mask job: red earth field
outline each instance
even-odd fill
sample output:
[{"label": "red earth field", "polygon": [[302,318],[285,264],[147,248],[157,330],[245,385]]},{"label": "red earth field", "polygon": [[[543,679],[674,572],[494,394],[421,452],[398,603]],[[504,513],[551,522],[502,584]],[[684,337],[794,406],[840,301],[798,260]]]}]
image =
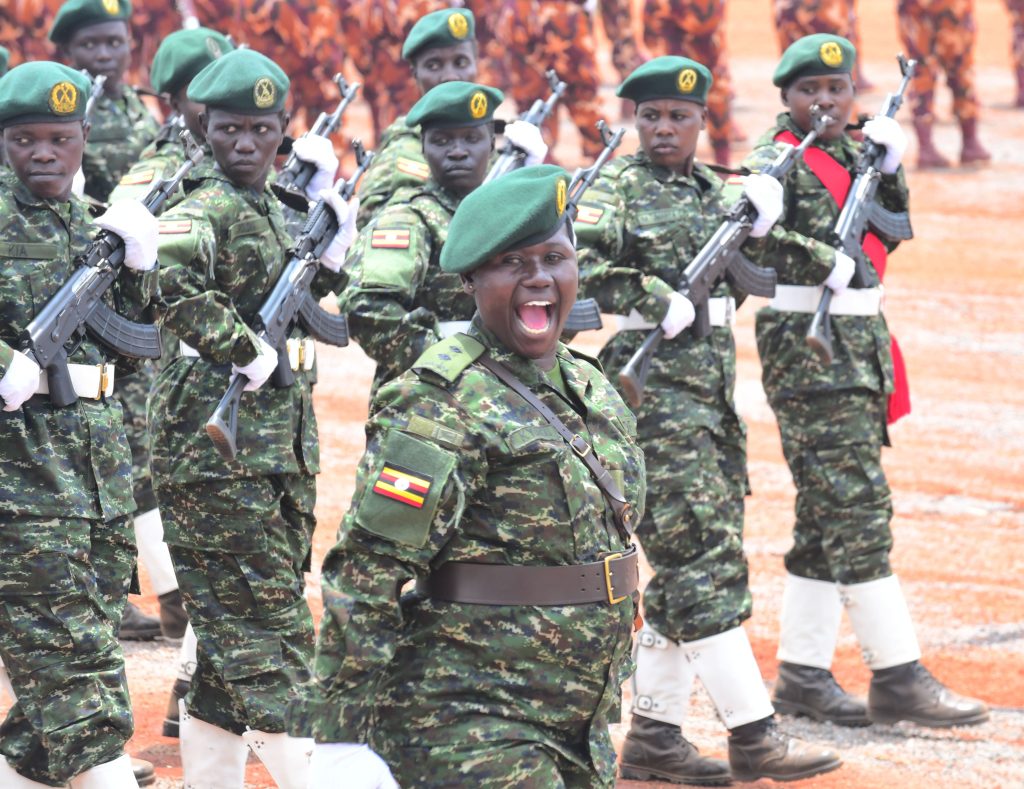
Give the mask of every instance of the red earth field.
[{"label": "red earth field", "polygon": [[[914,412],[895,427],[884,460],[894,494],[895,567],[904,585],[928,667],[957,690],[983,698],[994,710],[989,724],[959,731],[924,730],[906,724],[853,731],[782,717],[783,728],[807,739],[840,747],[847,762],[839,771],[795,785],[889,789],[893,787],[1024,787],[1024,408],[1024,333],[1019,322],[1024,291],[1024,265],[1021,261],[1024,213],[1024,111],[1010,107],[1014,91],[1009,62],[1009,21],[998,0],[978,0],[978,85],[983,104],[981,132],[995,159],[989,168],[915,172],[915,147],[908,152],[915,237],[889,259],[886,313],[908,360]],[[754,494],[748,501],[746,540],[756,612],[746,625],[766,681],[774,681],[778,610],[784,575],[782,557],[790,542],[794,490],[781,454],[777,428],[760,386],[760,371],[753,339],[753,307],[746,307],[736,328],[739,361],[738,401],[749,428],[750,473]],[[322,348],[316,400],[325,470],[320,476],[314,568],[331,545],[352,491],[355,466],[360,456],[372,364],[356,346],[341,350]],[[739,123],[754,139],[771,122],[779,103],[769,78],[778,55],[768,0],[732,0],[728,6],[728,39]],[[129,674],[136,713],[136,733],[129,750],[156,763],[160,787],[181,786],[177,742],[160,736],[160,725],[175,672],[176,648],[159,643],[127,646]],[[858,0],[867,74],[880,90],[862,96],[861,111],[874,111],[897,81],[895,2]],[[705,752],[725,756],[725,733],[705,695],[698,692],[685,731]],[[848,689],[865,694],[869,678],[848,625],[844,623],[834,670]],[[959,134],[950,119],[948,96],[940,90],[938,145],[954,160],[959,151]],[[565,117],[557,156],[567,167],[577,164],[577,138]],[[612,94],[615,77],[603,45],[604,96],[609,120],[618,121],[619,103]],[[366,110],[356,106],[346,119],[347,135],[368,137]],[[264,770],[251,758],[247,785],[257,788],[274,786]],[[308,600],[317,616],[321,608],[317,573],[308,582]],[[581,339],[580,346],[596,351],[602,336]],[[628,134],[623,149],[636,147],[636,134]],[[143,606],[155,611],[155,597],[143,597]],[[736,162],[750,145],[739,143]],[[909,132],[908,110],[899,116]]]}]

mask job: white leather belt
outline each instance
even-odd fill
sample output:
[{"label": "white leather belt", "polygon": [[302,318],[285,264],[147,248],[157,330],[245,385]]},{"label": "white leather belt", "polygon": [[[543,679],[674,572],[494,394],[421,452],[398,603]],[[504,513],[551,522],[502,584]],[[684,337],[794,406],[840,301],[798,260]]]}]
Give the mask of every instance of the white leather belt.
[{"label": "white leather belt", "polygon": [[[881,312],[884,299],[884,291],[882,285],[873,288],[859,289],[847,289],[837,296],[833,296],[829,311],[831,315],[848,316],[876,316]],[[823,286],[809,286],[777,285],[775,297],[770,301],[769,306],[778,311],[802,313],[815,313],[823,293]]]},{"label": "white leather belt", "polygon": [[439,321],[438,326],[439,332],[442,339],[449,337],[457,333],[465,333],[471,325],[471,321]]},{"label": "white leather belt", "polygon": [[[315,341],[310,338],[292,338],[287,341],[287,349],[290,367],[294,371],[302,370],[307,371],[312,369],[315,359]],[[179,341],[179,353],[184,357],[197,358],[201,356],[197,350],[183,341]]]},{"label": "white leather belt", "polygon": [[[67,364],[73,388],[78,397],[98,400],[112,395],[114,389],[115,371],[115,365],[110,363],[96,365]],[[41,374],[39,384],[36,390],[36,394],[49,394],[47,375],[45,371]]]},{"label": "white leather belt", "polygon": [[[733,326],[735,322],[735,300],[731,297],[713,297],[708,299],[709,322],[712,327],[720,327]],[[633,309],[628,315],[615,315],[616,331],[650,330],[656,328],[659,324],[650,322],[641,315],[637,310]]]}]

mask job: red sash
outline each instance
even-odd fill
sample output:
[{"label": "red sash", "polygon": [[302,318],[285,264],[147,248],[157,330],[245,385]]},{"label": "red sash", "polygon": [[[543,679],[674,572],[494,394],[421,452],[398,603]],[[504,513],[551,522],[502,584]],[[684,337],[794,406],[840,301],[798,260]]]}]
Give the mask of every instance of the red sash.
[{"label": "red sash", "polygon": [[[805,150],[803,158],[811,170],[826,188],[839,207],[844,205],[852,181],[850,173],[828,153],[820,148],[812,146]],[[894,392],[889,396],[887,420],[891,424],[911,411],[908,377],[903,357],[895,337],[891,333],[891,351],[894,375]],[[862,249],[878,273],[881,282],[884,278],[887,260],[887,250],[878,236],[869,230],[862,241]],[[795,146],[800,142],[791,131],[785,130],[776,136],[775,140]]]}]

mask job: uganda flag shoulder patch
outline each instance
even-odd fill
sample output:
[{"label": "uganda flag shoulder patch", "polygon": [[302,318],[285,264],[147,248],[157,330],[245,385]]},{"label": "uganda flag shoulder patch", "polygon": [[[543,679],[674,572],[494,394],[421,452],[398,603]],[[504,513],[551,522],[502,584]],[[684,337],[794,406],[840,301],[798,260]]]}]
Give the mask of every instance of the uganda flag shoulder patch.
[{"label": "uganda flag shoulder patch", "polygon": [[391,229],[381,228],[383,229],[374,229],[371,235],[371,247],[379,249],[408,249],[410,245],[410,230],[393,228]]},{"label": "uganda flag shoulder patch", "polygon": [[143,185],[151,183],[155,176],[155,169],[146,169],[137,171],[130,172],[121,178],[120,185],[125,186]]},{"label": "uganda flag shoulder patch", "polygon": [[575,220],[576,223],[592,225],[597,224],[600,220],[604,213],[604,209],[597,208],[592,206],[581,206]]},{"label": "uganda flag shoulder patch", "polygon": [[160,235],[181,234],[190,233],[192,229],[192,219],[169,219],[167,220],[160,220],[158,224],[158,231]]},{"label": "uganda flag shoulder patch", "polygon": [[424,181],[428,179],[430,175],[429,166],[425,163],[403,157],[398,157],[396,164],[398,171],[402,173]]},{"label": "uganda flag shoulder patch", "polygon": [[412,471],[392,463],[386,462],[373,487],[373,492],[379,495],[390,498],[417,509],[421,509],[430,490],[434,477]]}]

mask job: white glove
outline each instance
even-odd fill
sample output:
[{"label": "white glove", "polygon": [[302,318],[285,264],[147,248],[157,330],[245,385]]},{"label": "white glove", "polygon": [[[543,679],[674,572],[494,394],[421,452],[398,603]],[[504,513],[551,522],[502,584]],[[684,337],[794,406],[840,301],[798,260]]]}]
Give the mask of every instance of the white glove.
[{"label": "white glove", "polygon": [[898,122],[893,118],[883,115],[874,117],[865,123],[863,127],[863,134],[869,139],[885,148],[885,155],[879,169],[884,174],[893,174],[897,171],[907,146],[907,136]]},{"label": "white glove", "polygon": [[348,789],[399,789],[386,763],[365,744],[345,743],[316,743],[313,750],[308,777],[307,789],[333,789],[343,782]]},{"label": "white glove", "polygon": [[521,120],[517,120],[505,125],[504,136],[508,142],[524,151],[526,155],[524,166],[531,166],[541,164],[547,155],[548,147],[544,141],[540,129],[532,124]]},{"label": "white glove", "polygon": [[836,250],[834,267],[826,279],[824,285],[833,291],[834,295],[838,296],[848,288],[849,283],[853,276],[856,266],[855,260],[840,250]]},{"label": "white glove", "polygon": [[40,382],[40,367],[22,352],[15,350],[11,361],[5,374],[0,380],[0,397],[4,402],[3,410],[11,412],[20,408],[22,404],[35,394]]},{"label": "white glove", "polygon": [[84,196],[85,182],[85,177],[82,168],[80,167],[73,176],[71,190],[72,194],[80,198]]},{"label": "white glove", "polygon": [[248,382],[244,387],[244,391],[254,391],[260,388],[275,370],[278,362],[278,355],[276,350],[261,338],[257,337],[259,348],[258,356],[251,362],[243,366],[232,365],[232,373],[241,374],[249,378]]},{"label": "white glove", "polygon": [[681,294],[674,292],[670,297],[668,309],[660,325],[664,332],[666,339],[671,340],[693,323],[695,318],[695,309],[691,301]]},{"label": "white glove", "polygon": [[104,229],[114,233],[123,239],[125,246],[125,266],[138,271],[149,271],[155,267],[157,260],[158,221],[138,200],[125,199],[114,202],[105,213],[95,220],[95,224]]},{"label": "white glove", "polygon": [[750,237],[760,238],[768,234],[772,227],[781,215],[783,208],[783,187],[777,179],[769,175],[760,173],[747,176],[744,181],[744,193],[758,213],[753,222]]},{"label": "white glove", "polygon": [[356,220],[360,203],[358,196],[354,196],[346,203],[336,189],[328,188],[320,191],[318,198],[323,199],[334,213],[338,221],[339,228],[331,242],[320,256],[320,262],[330,270],[336,273],[340,270],[346,258],[348,250],[356,238]]},{"label": "white glove", "polygon": [[335,153],[333,145],[328,138],[317,135],[306,135],[294,141],[292,147],[292,151],[299,160],[314,164],[317,168],[305,190],[306,196],[310,199],[316,199],[319,192],[324,188],[328,188],[333,184],[339,165],[338,159]]}]

